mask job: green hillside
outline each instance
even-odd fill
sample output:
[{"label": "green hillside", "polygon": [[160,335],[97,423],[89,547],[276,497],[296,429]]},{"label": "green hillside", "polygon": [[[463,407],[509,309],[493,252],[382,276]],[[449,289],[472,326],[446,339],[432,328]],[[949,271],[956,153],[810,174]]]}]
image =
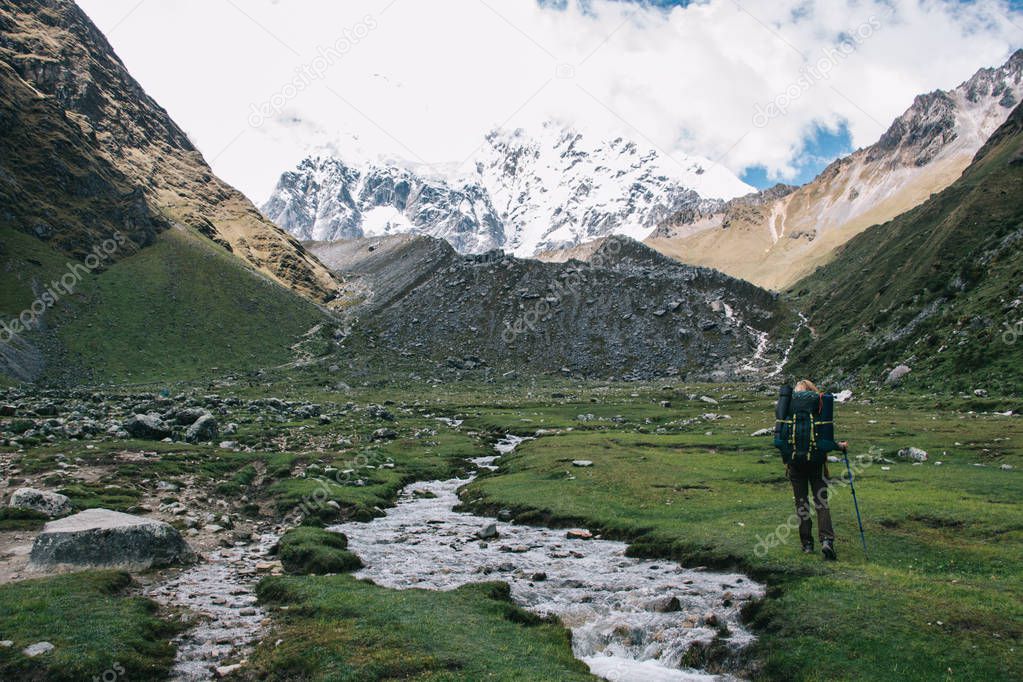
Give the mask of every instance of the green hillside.
[{"label": "green hillside", "polygon": [[[255,272],[220,247],[188,231],[174,228],[157,236],[155,244],[97,274],[88,275],[44,317],[44,328],[23,336],[44,356],[41,381],[64,383],[120,382],[141,383],[204,378],[211,371],[249,370],[285,363],[293,356],[290,348],[299,336],[325,317],[313,304]],[[0,311],[8,321],[32,303],[34,288],[67,271],[67,259],[36,239],[9,229],[0,232]]]},{"label": "green hillside", "polygon": [[905,383],[916,386],[966,390],[982,386],[1014,392],[1023,373],[1023,334],[1016,341],[1007,331],[1023,318],[1023,143],[1023,108],[1017,107],[1003,126],[991,137],[959,180],[918,207],[882,225],[872,227],[842,247],[834,260],[794,286],[788,293],[809,316],[807,328],[798,337],[789,362],[792,370],[834,382],[871,382],[884,380],[887,370],[902,362],[912,367]]}]

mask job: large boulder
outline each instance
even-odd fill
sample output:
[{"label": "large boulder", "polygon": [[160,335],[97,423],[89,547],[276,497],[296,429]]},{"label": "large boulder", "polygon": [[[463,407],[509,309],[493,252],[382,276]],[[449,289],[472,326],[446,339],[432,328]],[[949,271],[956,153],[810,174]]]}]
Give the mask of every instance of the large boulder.
[{"label": "large boulder", "polygon": [[208,442],[214,440],[219,436],[219,427],[215,418],[209,414],[205,414],[197,419],[186,431],[185,438],[189,443]]},{"label": "large boulder", "polygon": [[122,425],[123,430],[135,438],[147,440],[161,440],[171,436],[172,430],[157,414],[135,414]]},{"label": "large boulder", "polygon": [[30,555],[30,567],[38,569],[69,566],[84,568],[118,568],[126,570],[140,570],[194,561],[195,555],[176,529],[161,521],[104,509],[89,509],[68,517],[47,523],[35,540]]},{"label": "large boulder", "polygon": [[181,409],[174,413],[174,419],[177,424],[183,426],[188,426],[194,424],[197,420],[210,413],[207,409],[200,407],[187,407]]},{"label": "large boulder", "polygon": [[9,504],[10,507],[32,510],[45,514],[50,517],[60,516],[69,513],[71,509],[70,499],[62,494],[30,488],[20,488],[12,494]]}]

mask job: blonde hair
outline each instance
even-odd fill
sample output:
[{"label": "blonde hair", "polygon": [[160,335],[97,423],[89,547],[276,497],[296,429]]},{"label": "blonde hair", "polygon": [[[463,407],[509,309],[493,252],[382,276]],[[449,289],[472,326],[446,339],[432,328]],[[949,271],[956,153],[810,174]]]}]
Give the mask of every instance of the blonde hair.
[{"label": "blonde hair", "polygon": [[795,391],[808,391],[819,392],[817,386],[811,381],[807,379],[803,379],[798,382],[795,387]]}]

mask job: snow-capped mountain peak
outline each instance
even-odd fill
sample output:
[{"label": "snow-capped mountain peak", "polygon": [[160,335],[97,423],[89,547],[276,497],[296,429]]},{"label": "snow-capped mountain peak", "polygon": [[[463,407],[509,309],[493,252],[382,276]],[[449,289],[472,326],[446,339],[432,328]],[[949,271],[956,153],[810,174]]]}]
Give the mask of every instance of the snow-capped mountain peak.
[{"label": "snow-capped mountain peak", "polygon": [[623,137],[598,139],[552,122],[535,131],[497,129],[486,135],[483,145],[462,174],[443,177],[398,163],[363,162],[355,166],[330,156],[311,156],[283,175],[262,211],[282,228],[301,239],[329,240],[412,231],[446,239],[460,252],[476,253],[499,247],[525,257],[550,249],[571,246],[613,233],[642,239],[671,214],[699,206],[709,198],[730,198],[754,191],[725,168],[699,157],[668,156],[651,147]]},{"label": "snow-capped mountain peak", "polygon": [[520,129],[491,131],[475,163],[480,184],[488,190],[508,235],[507,249],[525,257],[544,250],[571,246],[610,234],[624,234],[641,240],[670,214],[705,198],[732,198],[755,191],[725,168],[699,157],[669,157],[655,149],[623,137],[607,139],[592,138],[570,128],[549,121],[536,134]]}]

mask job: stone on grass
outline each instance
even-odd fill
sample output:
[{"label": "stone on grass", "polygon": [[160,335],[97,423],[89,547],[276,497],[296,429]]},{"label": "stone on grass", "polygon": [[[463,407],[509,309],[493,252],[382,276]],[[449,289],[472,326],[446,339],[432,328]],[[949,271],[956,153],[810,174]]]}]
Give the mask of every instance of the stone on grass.
[{"label": "stone on grass", "polygon": [[51,517],[64,515],[71,511],[71,503],[67,496],[57,493],[25,487],[17,489],[10,498],[9,506],[11,507],[36,511]]},{"label": "stone on grass", "polygon": [[718,404],[717,400],[708,396],[700,396],[699,400],[711,404]]},{"label": "stone on grass", "polygon": [[395,421],[395,416],[384,406],[377,404],[367,406],[367,412],[371,418],[386,421]]},{"label": "stone on grass", "polygon": [[835,401],[840,403],[844,403],[848,401],[852,398],[853,393],[850,389],[845,389],[834,395]]},{"label": "stone on grass", "polygon": [[573,460],[572,465],[576,467],[593,467],[593,462],[589,460]]},{"label": "stone on grass", "polygon": [[889,385],[896,385],[900,384],[906,375],[911,372],[911,368],[904,364],[900,364],[890,371],[885,379],[885,383]]},{"label": "stone on grass", "polygon": [[147,440],[161,440],[170,436],[172,432],[170,427],[157,415],[153,414],[135,414],[122,425],[123,430],[135,438]]},{"label": "stone on grass", "polygon": [[21,652],[26,656],[31,658],[50,652],[55,648],[52,643],[45,641],[41,641],[28,646]]},{"label": "stone on grass", "polygon": [[987,390],[980,388],[973,390],[974,396],[982,398],[987,398],[988,394]]},{"label": "stone on grass", "polygon": [[920,462],[927,461],[928,457],[928,453],[920,448],[914,447],[906,447],[908,448],[903,448],[898,451],[898,456],[901,458],[910,459],[916,462]]},{"label": "stone on grass", "polygon": [[34,541],[30,556],[30,566],[36,569],[65,566],[83,568],[120,568],[126,570],[138,570],[192,562],[196,556],[175,528],[161,521],[105,509],[88,509],[77,514],[47,523]]},{"label": "stone on grass", "polygon": [[773,428],[762,428],[750,434],[752,438],[753,437],[768,436],[773,434]]},{"label": "stone on grass", "polygon": [[177,424],[183,426],[189,426],[205,415],[210,415],[209,411],[204,408],[198,407],[187,407],[179,410],[174,414],[174,419]]},{"label": "stone on grass", "polygon": [[185,436],[186,441],[191,443],[206,442],[212,441],[219,436],[219,427],[215,418],[209,414],[204,414],[197,419],[187,430]]},{"label": "stone on grass", "polygon": [[372,440],[388,440],[397,438],[398,434],[394,429],[386,428],[382,428],[375,430],[372,434]]}]

